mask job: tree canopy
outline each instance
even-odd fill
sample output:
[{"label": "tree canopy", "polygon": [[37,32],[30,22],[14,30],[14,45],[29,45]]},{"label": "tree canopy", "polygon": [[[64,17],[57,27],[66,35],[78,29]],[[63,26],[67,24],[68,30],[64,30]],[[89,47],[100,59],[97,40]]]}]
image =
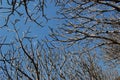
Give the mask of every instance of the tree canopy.
[{"label": "tree canopy", "polygon": [[[120,0],[0,0],[0,58],[0,80],[22,80],[20,79],[27,80],[119,80],[120,73],[119,69],[120,67],[119,62],[120,64]],[[54,16],[50,17],[48,16],[54,15],[49,13],[49,11],[56,12]],[[49,10],[50,6],[51,5],[55,6],[53,10]],[[41,39],[39,35],[43,35],[49,33]],[[46,27],[48,29],[42,29]]]}]

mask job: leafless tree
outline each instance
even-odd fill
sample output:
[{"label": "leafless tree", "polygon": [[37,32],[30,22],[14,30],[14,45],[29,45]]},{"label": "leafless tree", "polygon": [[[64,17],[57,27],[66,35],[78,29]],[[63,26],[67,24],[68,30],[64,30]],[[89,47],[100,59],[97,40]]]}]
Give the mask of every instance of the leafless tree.
[{"label": "leafless tree", "polygon": [[46,6],[46,4],[45,0],[0,0],[1,6],[0,7],[0,11],[1,9],[0,15],[2,15],[1,18],[2,18],[1,21],[3,21],[4,24],[1,25],[1,27],[8,26],[10,26],[8,25],[12,22],[10,21],[13,21],[15,18],[16,22],[23,21],[23,23],[26,23],[24,24],[31,22],[32,22],[38,25],[38,26],[42,26],[42,23],[45,22],[40,19],[43,17],[47,20],[48,20],[45,14],[45,11],[44,10]]},{"label": "leafless tree", "polygon": [[[60,4],[61,10],[60,10],[57,12],[63,16],[61,17],[55,18],[58,19],[65,20],[65,23],[61,24],[58,30],[51,30],[52,34],[50,36],[56,40],[59,41],[66,43],[70,44],[68,45],[73,45],[76,43],[80,43],[89,46],[90,51],[98,49],[100,50],[99,55],[101,52],[101,54],[109,56],[109,59],[112,60],[112,59],[115,60],[119,61],[120,41],[119,42],[120,36],[120,17],[120,13],[119,0],[118,3],[115,3],[115,1],[108,1],[102,0],[98,1],[90,0],[91,1],[84,0],[86,1],[78,0],[71,0],[67,1],[64,1],[60,3],[58,5]],[[109,54],[104,54],[104,53],[108,53]],[[55,35],[57,36],[54,36]],[[111,59],[110,58],[111,56]]]},{"label": "leafless tree", "polygon": [[[27,80],[113,80],[119,78],[119,72],[113,68],[113,69],[104,63],[103,56],[107,60],[114,60],[119,61],[119,51],[120,43],[119,38],[120,30],[119,32],[120,26],[119,20],[120,14],[119,1],[112,1],[84,0],[86,1],[80,0],[53,0],[59,8],[58,14],[62,14],[62,16],[55,18],[61,20],[65,21],[58,30],[50,29],[52,33],[50,35],[52,38],[45,38],[42,42],[35,36],[30,35],[32,31],[28,28],[22,33],[20,32],[21,26],[18,25],[21,20],[24,25],[34,23],[42,27],[41,20],[41,16],[48,20],[46,16],[44,11],[46,4],[46,0],[9,0],[3,1],[5,0],[0,0],[2,7],[1,5],[0,9],[3,10],[0,14],[6,17],[3,19],[3,24],[0,29],[3,30],[5,26],[8,32],[14,34],[12,40],[7,41],[8,37],[3,35],[0,39],[0,79],[3,80],[22,80],[20,79]],[[7,14],[1,14],[5,12]]]},{"label": "leafless tree", "polygon": [[[17,27],[14,27],[14,31],[13,31],[16,35],[15,39],[13,39],[13,41],[6,45],[3,43],[7,42],[4,40],[0,48],[0,64],[1,62],[0,69],[0,79],[9,80],[18,80],[22,79],[29,80],[67,80],[91,80],[113,80],[118,77],[118,72],[114,70],[107,70],[107,71],[101,66],[104,66],[100,64],[99,59],[96,55],[95,53],[90,55],[88,47],[84,48],[78,45],[77,47],[81,47],[82,48],[76,49],[73,45],[73,47],[69,49],[65,48],[68,47],[60,43],[58,44],[57,42],[57,45],[52,43],[47,39],[41,42],[39,40],[35,40],[36,37],[32,36],[29,37],[29,33],[31,32],[28,28],[24,33],[22,37],[20,36],[19,31]],[[6,50],[2,49],[6,47]],[[81,52],[81,49],[83,51],[85,52]]]}]

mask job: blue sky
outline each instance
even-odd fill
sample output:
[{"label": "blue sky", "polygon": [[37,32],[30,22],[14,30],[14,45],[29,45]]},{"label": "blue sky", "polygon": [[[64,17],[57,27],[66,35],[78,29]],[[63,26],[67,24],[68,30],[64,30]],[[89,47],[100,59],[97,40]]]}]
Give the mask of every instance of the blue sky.
[{"label": "blue sky", "polygon": [[[29,22],[26,24],[24,24],[24,22],[26,15],[24,15],[20,17],[17,15],[11,16],[11,17],[10,21],[13,21],[17,18],[21,20],[22,21],[20,21],[16,24],[16,28],[19,29],[20,29],[19,34],[22,38],[23,35],[25,31],[26,33],[26,30],[30,27],[31,34],[30,32],[29,36],[33,36],[37,37],[37,39],[41,41],[43,38],[43,41],[45,37],[49,35],[50,32],[49,27],[56,28],[61,25],[58,25],[64,22],[64,19],[63,21],[57,20],[53,17],[56,17],[60,15],[56,14],[56,12],[58,9],[58,7],[55,7],[55,4],[49,1],[48,1],[46,5],[47,5],[47,8],[45,8],[45,13],[49,19],[51,19],[53,20],[49,20],[48,22],[44,19],[46,18],[40,18],[39,22],[40,21],[43,21],[42,25],[45,27],[40,27],[34,23]],[[8,43],[12,41],[14,41],[16,35],[14,31],[13,26],[11,23],[7,23],[9,24],[9,26],[2,29],[0,29],[0,37],[3,36],[7,36],[7,38],[6,42]],[[6,16],[7,15],[3,13],[2,15],[0,12],[0,26],[3,25],[4,21],[4,18],[2,18]],[[73,51],[74,53],[74,49],[76,51],[80,49],[76,48],[76,45],[72,47],[71,52]],[[19,9],[24,12],[24,8],[22,7]],[[5,48],[2,50],[6,51],[7,47],[2,47]],[[8,7],[7,6],[4,1],[4,6]],[[31,4],[33,5],[35,4],[32,4],[32,1]],[[32,6],[29,7],[32,8]],[[72,48],[74,47],[75,49]],[[0,6],[1,8],[1,4]],[[36,43],[35,41],[34,43]],[[83,47],[82,45],[81,47]],[[96,50],[97,52],[97,49]]]}]

